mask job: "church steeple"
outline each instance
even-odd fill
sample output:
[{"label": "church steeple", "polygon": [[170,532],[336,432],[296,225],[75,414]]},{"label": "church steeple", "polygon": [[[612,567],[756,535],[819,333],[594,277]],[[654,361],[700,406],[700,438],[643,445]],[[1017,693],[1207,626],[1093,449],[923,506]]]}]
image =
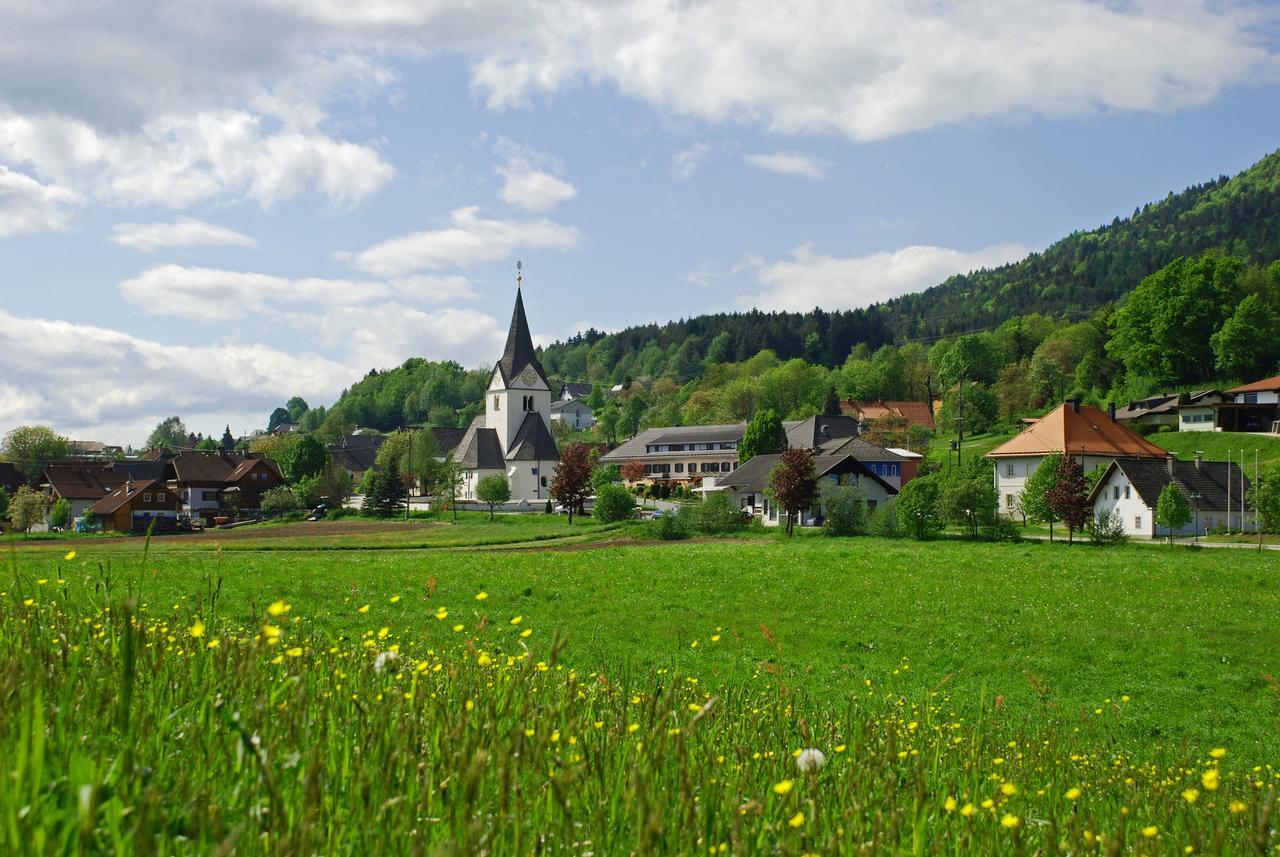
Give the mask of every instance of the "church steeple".
[{"label": "church steeple", "polygon": [[[504,351],[498,363],[498,367],[507,386],[511,386],[527,366],[532,366],[544,385],[548,384],[545,372],[536,356],[524,308],[521,291],[522,274],[518,274],[517,295]],[[518,271],[522,268],[518,262]]]}]

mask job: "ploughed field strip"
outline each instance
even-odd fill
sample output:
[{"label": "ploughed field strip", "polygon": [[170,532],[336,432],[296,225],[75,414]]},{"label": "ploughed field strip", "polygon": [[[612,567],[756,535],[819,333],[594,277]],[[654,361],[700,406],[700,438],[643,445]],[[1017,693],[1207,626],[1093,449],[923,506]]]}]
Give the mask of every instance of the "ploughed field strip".
[{"label": "ploughed field strip", "polygon": [[833,853],[914,851],[928,853],[1271,853],[1277,770],[1277,602],[1274,565],[1252,554],[1187,554],[1175,569],[1154,550],[863,541],[707,545],[608,548],[570,552],[114,554],[15,553],[0,610],[0,759],[4,850],[283,853]]}]

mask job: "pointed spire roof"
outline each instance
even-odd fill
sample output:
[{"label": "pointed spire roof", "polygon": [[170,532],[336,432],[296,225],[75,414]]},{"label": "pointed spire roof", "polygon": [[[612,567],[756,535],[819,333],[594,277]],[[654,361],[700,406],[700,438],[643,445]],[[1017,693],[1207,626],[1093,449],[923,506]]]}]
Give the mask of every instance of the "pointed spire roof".
[{"label": "pointed spire roof", "polygon": [[549,387],[544,369],[537,359],[524,309],[521,292],[518,286],[515,305],[504,352],[498,363],[498,369],[502,374],[504,382],[509,386],[527,366],[532,366],[542,381]]}]

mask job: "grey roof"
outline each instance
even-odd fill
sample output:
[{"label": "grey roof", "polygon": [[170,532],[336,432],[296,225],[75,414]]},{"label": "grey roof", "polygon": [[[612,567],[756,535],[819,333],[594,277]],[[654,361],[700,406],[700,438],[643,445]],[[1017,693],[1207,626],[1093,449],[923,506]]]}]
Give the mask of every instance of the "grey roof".
[{"label": "grey roof", "polygon": [[162,460],[117,460],[108,465],[115,472],[128,474],[134,482],[149,481],[159,479],[164,473],[166,462]]},{"label": "grey roof", "polygon": [[909,457],[898,454],[857,437],[853,437],[831,445],[824,446],[823,452],[827,454],[851,454],[861,461],[892,461],[907,460]]},{"label": "grey roof", "polygon": [[1181,396],[1177,393],[1167,393],[1140,400],[1132,401],[1123,407],[1117,409],[1115,419],[1120,420],[1128,420],[1137,419],[1150,414],[1172,413],[1177,411]]},{"label": "grey roof", "polygon": [[516,433],[507,452],[507,458],[517,460],[555,461],[559,459],[559,451],[551,434],[540,414],[531,411],[526,416]]},{"label": "grey roof", "polygon": [[431,427],[431,431],[440,455],[446,456],[456,449],[465,435],[467,430],[463,428],[449,427]]},{"label": "grey roof", "polygon": [[[780,458],[780,454],[766,454],[755,456],[739,466],[727,477],[717,481],[716,487],[732,488],[737,491],[758,492],[765,490],[769,474],[777,464]],[[814,457],[814,471],[816,476],[821,477],[837,469],[842,463],[849,462],[855,465],[852,470],[881,484],[889,495],[897,494],[898,490],[873,472],[860,460],[848,451],[830,454],[819,454]]]},{"label": "grey roof", "polygon": [[564,398],[566,391],[571,398],[581,398],[590,395],[593,389],[592,385],[588,383],[567,382],[563,385],[559,397]]},{"label": "grey roof", "polygon": [[466,469],[488,469],[505,470],[505,461],[496,430],[485,427],[485,415],[478,415],[472,422],[454,451],[454,458]]},{"label": "grey roof", "polygon": [[506,343],[503,354],[497,365],[505,383],[509,386],[527,366],[533,366],[542,382],[550,389],[545,371],[537,359],[523,305],[521,293],[518,289],[512,318]]},{"label": "grey roof", "polygon": [[659,427],[646,429],[598,459],[605,463],[619,463],[634,459],[658,456],[683,457],[689,452],[646,453],[647,445],[655,443],[722,442],[741,440],[746,423],[674,427]]},{"label": "grey roof", "polygon": [[854,437],[858,434],[858,421],[850,416],[817,415],[804,420],[784,423],[789,447],[816,449],[838,439]]},{"label": "grey roof", "polygon": [[[1115,459],[1089,495],[1089,503],[1094,501],[1115,468],[1122,471],[1145,504],[1153,509],[1161,492],[1172,480],[1189,500],[1193,491],[1201,495],[1194,505],[1202,512],[1225,512],[1227,508],[1227,481],[1230,480],[1231,506],[1238,509],[1241,495],[1241,486],[1246,493],[1252,486],[1237,464],[1219,461],[1202,461],[1198,468],[1194,461],[1142,459],[1124,457]],[[1252,509],[1252,505],[1246,502],[1246,509]],[[1170,461],[1174,467],[1171,474],[1169,467]]]},{"label": "grey roof", "polygon": [[574,404],[579,405],[588,412],[592,411],[589,405],[577,398],[566,400],[556,400],[551,403],[550,408],[553,413],[557,413],[562,411],[567,407]]}]

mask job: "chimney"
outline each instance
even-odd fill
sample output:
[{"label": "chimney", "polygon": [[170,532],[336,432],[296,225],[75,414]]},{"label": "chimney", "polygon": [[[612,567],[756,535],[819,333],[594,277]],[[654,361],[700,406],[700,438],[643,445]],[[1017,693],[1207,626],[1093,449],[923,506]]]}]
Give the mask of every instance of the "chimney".
[{"label": "chimney", "polygon": [[1116,423],[1116,406],[1114,402],[1108,402],[1108,415],[1109,419],[1112,423]]},{"label": "chimney", "polygon": [[1203,460],[1203,451],[1197,450],[1195,453],[1194,459],[1195,467],[1197,471],[1201,469],[1202,464]]},{"label": "chimney", "polygon": [[1176,457],[1171,454],[1166,460],[1168,473],[1171,478],[1175,475],[1175,471]]}]

